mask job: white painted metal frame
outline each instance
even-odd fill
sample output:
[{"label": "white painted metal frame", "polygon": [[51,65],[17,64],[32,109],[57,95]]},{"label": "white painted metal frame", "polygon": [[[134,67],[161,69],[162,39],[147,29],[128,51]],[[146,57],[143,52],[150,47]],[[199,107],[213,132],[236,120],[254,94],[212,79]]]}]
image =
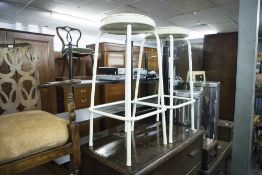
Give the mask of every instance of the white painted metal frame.
[{"label": "white painted metal frame", "polygon": [[[170,103],[167,107],[170,111],[169,116],[169,143],[173,143],[173,109],[176,109],[183,106],[190,105],[191,105],[191,129],[195,129],[194,124],[194,103],[195,101],[193,95],[193,91],[192,72],[192,54],[190,41],[186,39],[175,39],[178,40],[183,40],[187,42],[188,50],[188,55],[189,75],[190,96],[190,98],[185,98],[174,96],[173,95],[174,82],[173,81],[173,73],[174,69],[173,60],[174,58],[173,53],[174,47],[173,45],[174,39],[172,35],[169,35],[170,45],[170,49],[169,66],[169,70],[170,82],[169,80],[170,85],[169,96],[165,96],[165,97],[169,97]],[[189,100],[186,102],[182,103],[178,105],[174,105],[173,100],[174,99],[180,99]]]},{"label": "white painted metal frame", "polygon": [[[174,40],[173,35],[169,35],[170,47],[170,51],[169,55],[170,55],[168,62],[169,60],[169,80],[170,78],[169,85],[169,95],[165,95],[166,98],[169,98],[169,106],[166,106],[169,111],[169,143],[173,143],[173,110],[187,105],[191,105],[191,129],[195,129],[194,124],[194,103],[195,101],[193,97],[193,91],[192,72],[192,54],[190,41],[186,39],[175,39],[176,41],[183,40],[187,42],[188,50],[188,55],[189,63],[188,61],[189,67],[189,74],[190,94],[190,98],[179,97],[177,96],[173,96],[174,91],[173,87],[174,83],[173,81],[174,79],[173,75],[174,67],[174,60],[173,62],[174,57],[173,53],[174,47]],[[180,99],[187,100],[187,101],[178,105],[174,105],[174,99]],[[157,115],[156,121],[159,121],[159,115]],[[160,104],[160,101],[158,97],[158,104]]]},{"label": "white painted metal frame", "polygon": [[[143,41],[140,48],[139,61],[139,66],[135,92],[135,97],[133,101],[131,99],[131,83],[132,79],[131,74],[131,46],[132,26],[127,24],[126,41],[125,71],[125,100],[121,101],[115,102],[94,106],[95,94],[95,86],[97,71],[97,63],[98,57],[99,43],[100,39],[103,34],[103,32],[98,35],[95,46],[94,62],[93,69],[92,85],[91,94],[91,103],[89,109],[91,113],[90,120],[90,125],[89,146],[92,147],[93,145],[93,113],[95,113],[119,120],[125,121],[125,125],[127,148],[127,160],[126,165],[131,167],[131,134],[134,122],[142,119],[162,113],[163,140],[163,144],[167,144],[166,123],[165,115],[166,107],[164,103],[163,73],[162,68],[162,56],[160,40],[158,34],[154,32],[152,32],[156,38],[157,44],[158,57],[159,75],[159,94],[142,98],[137,98],[138,92],[139,83],[140,75],[140,70],[142,62],[142,58],[144,43]],[[125,116],[122,116],[105,112],[99,110],[99,108],[106,107],[123,103],[125,104]],[[135,116],[136,110],[136,104],[141,105],[148,106],[156,108],[156,110],[139,116]],[[143,100],[155,97],[156,96],[160,97],[161,104],[155,104],[147,102],[141,101]],[[133,115],[131,112],[132,102],[134,105]]]}]

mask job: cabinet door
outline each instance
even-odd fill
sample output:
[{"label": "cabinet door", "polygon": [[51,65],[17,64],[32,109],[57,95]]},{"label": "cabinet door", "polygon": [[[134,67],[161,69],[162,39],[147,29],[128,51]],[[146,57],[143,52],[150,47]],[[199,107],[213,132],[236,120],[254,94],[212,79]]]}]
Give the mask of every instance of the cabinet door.
[{"label": "cabinet door", "polygon": [[[53,41],[53,36],[49,35],[40,35],[28,33],[18,32],[10,32],[12,31],[6,33],[7,43],[30,43],[35,51],[38,57],[38,63],[39,77],[40,83],[42,83],[55,80],[54,62]],[[41,94],[41,102],[42,110],[47,111],[52,113],[56,113],[56,92],[55,88],[48,88],[46,89],[42,89],[40,90]]]},{"label": "cabinet door", "polygon": [[209,81],[217,81],[221,82],[220,101],[220,107],[219,111],[220,119],[233,121],[234,115],[235,99],[236,81],[236,77],[237,55],[237,51],[238,35],[235,31],[234,33],[226,33],[211,35],[206,35],[204,39],[203,65],[203,68],[206,72],[206,79]]},{"label": "cabinet door", "polygon": [[125,86],[124,83],[119,83],[115,84],[108,84],[102,85],[101,95],[103,98],[102,103],[106,103],[113,102],[117,101],[124,100],[125,88],[124,90]]}]

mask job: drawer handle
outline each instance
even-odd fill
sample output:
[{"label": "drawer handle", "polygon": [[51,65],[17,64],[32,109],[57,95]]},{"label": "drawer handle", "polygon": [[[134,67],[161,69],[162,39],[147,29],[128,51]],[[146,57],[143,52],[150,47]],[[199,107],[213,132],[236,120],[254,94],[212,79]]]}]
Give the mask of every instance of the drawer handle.
[{"label": "drawer handle", "polygon": [[187,154],[188,156],[193,158],[194,157],[199,153],[199,150],[195,150],[197,149],[194,150]]},{"label": "drawer handle", "polygon": [[81,104],[82,103],[88,102],[87,101],[86,97],[85,99],[79,99],[81,100]]},{"label": "drawer handle", "polygon": [[86,89],[80,89],[80,90],[81,93],[85,93],[86,91]]}]

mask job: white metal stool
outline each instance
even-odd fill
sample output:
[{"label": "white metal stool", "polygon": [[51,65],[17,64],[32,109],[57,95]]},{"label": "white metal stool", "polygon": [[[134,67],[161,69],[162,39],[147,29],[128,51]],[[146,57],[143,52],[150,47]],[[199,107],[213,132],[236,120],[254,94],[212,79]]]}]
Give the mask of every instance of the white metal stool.
[{"label": "white metal stool", "polygon": [[[169,27],[160,27],[156,29],[156,30],[162,42],[163,41],[169,40],[170,44],[169,55],[169,61],[168,59],[169,65],[169,95],[165,95],[166,98],[169,98],[169,106],[165,106],[169,109],[169,143],[173,143],[173,110],[187,105],[191,105],[191,129],[195,129],[194,126],[194,103],[195,101],[193,97],[193,93],[192,72],[192,58],[191,45],[189,41],[189,40],[185,38],[188,37],[188,30],[181,27],[171,26],[167,26]],[[189,74],[190,94],[190,98],[181,97],[175,96],[173,95],[174,91],[173,87],[174,83],[173,81],[174,77],[173,78],[174,64],[174,40],[179,41],[179,40],[183,40],[187,42],[188,49],[189,69]],[[176,105],[174,105],[174,99],[181,99],[186,100],[186,102]],[[152,35],[150,35],[146,38],[151,39],[152,39]],[[155,120],[159,121],[159,115],[157,115],[157,119]],[[159,105],[160,101],[158,98],[158,103]]]},{"label": "white metal stool", "polygon": [[[98,35],[95,47],[92,84],[91,97],[91,104],[89,109],[91,113],[90,120],[90,124],[89,147],[93,146],[93,113],[101,114],[101,115],[120,120],[125,121],[125,125],[127,145],[127,160],[126,165],[131,167],[131,138],[132,122],[140,120],[157,114],[162,113],[163,140],[164,144],[167,144],[166,127],[165,112],[167,108],[165,107],[164,102],[163,82],[162,61],[162,56],[161,49],[160,40],[156,32],[154,32],[155,28],[155,23],[152,19],[148,17],[143,15],[127,13],[112,15],[103,19],[101,22],[101,28],[100,26],[101,33]],[[126,42],[125,65],[125,100],[121,101],[115,102],[94,106],[95,88],[98,55],[99,43],[101,36],[105,33],[120,35],[126,35]],[[142,33],[151,33],[156,37],[158,54],[159,78],[159,91],[158,95],[160,96],[161,103],[157,104],[141,101],[150,97],[137,98],[137,92],[139,84],[140,72],[139,68],[136,87],[136,92],[135,99],[131,101],[131,82],[133,77],[131,77],[131,38],[132,34],[140,34]],[[125,116],[121,116],[101,111],[99,108],[111,106],[125,103]],[[148,106],[156,108],[156,110],[139,116],[135,116],[135,109],[132,116],[131,112],[131,108],[132,102],[136,107],[136,104]],[[142,59],[144,42],[143,40],[140,50],[139,56],[140,64]]]}]

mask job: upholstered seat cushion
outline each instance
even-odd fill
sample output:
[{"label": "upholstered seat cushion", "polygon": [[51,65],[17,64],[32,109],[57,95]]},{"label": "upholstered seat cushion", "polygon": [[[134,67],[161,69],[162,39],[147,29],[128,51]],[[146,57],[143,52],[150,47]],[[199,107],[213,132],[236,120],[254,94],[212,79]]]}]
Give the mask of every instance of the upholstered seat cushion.
[{"label": "upholstered seat cushion", "polygon": [[[93,54],[93,50],[90,48],[72,48],[72,52],[73,56],[77,57],[88,56],[86,55],[91,55]],[[68,48],[65,49],[61,52],[63,52],[63,56],[67,54],[68,52]]]},{"label": "upholstered seat cushion", "polygon": [[119,34],[121,35],[126,34],[127,26],[128,25],[130,24],[132,27],[132,34],[141,34],[154,31],[156,26],[155,21],[149,17],[144,15],[131,13],[122,13],[118,14],[114,14],[106,17],[100,21],[100,29],[101,31],[113,34]]},{"label": "upholstered seat cushion", "polygon": [[67,126],[68,122],[53,115],[49,113],[43,111],[37,110],[29,111],[21,112],[5,115],[0,116],[0,164],[4,163],[30,155],[39,152],[65,144],[68,140],[69,135]]}]

